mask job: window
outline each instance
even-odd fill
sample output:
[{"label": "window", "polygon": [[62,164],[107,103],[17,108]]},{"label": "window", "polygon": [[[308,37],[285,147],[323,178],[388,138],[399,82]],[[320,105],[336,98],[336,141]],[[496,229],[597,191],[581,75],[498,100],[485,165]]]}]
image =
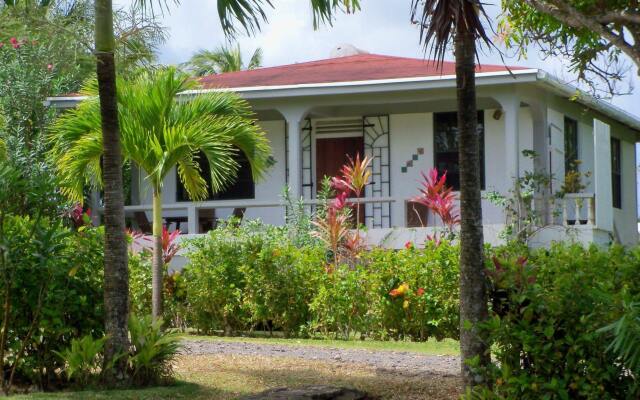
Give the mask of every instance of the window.
[{"label": "window", "polygon": [[[455,190],[460,190],[458,147],[458,143],[457,112],[434,113],[434,159],[437,170],[441,172],[447,171],[447,184]],[[483,111],[478,111],[478,125],[480,160],[481,186],[483,190],[485,186],[484,161],[484,115]]]},{"label": "window", "polygon": [[576,161],[579,159],[578,154],[578,125],[577,121],[567,117],[564,117],[564,130],[565,172],[576,171],[577,167]]},{"label": "window", "polygon": [[613,207],[618,208],[618,209],[622,208],[622,186],[621,188],[622,180],[621,157],[621,144],[620,140],[615,138],[611,138],[611,161],[612,183],[612,195]]},{"label": "window", "polygon": [[[208,187],[208,197],[204,200],[226,200],[253,199],[255,196],[255,185],[252,176],[251,168],[247,158],[243,152],[238,151],[236,160],[239,164],[238,174],[236,180],[229,185],[224,191],[215,194]],[[211,180],[211,176],[208,162],[205,156],[201,153],[198,158],[198,162],[201,169],[201,173],[203,177],[209,185]],[[176,170],[177,188],[176,197],[177,201],[190,201],[188,194],[181,181]]]}]

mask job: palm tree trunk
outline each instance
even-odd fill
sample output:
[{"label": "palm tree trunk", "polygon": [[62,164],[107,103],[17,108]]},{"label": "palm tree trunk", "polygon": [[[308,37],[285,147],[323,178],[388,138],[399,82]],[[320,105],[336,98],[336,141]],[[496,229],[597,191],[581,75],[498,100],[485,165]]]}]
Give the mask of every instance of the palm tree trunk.
[{"label": "palm tree trunk", "polygon": [[162,318],[163,312],[163,260],[162,237],[163,224],[162,223],[162,205],[161,192],[154,188],[153,199],[153,247],[152,270],[152,316],[154,320]]},{"label": "palm tree trunk", "polygon": [[[104,152],[103,161],[105,242],[104,247],[104,289],[105,329],[108,338],[105,347],[104,365],[109,365],[114,357],[128,351],[128,277],[127,246],[125,236],[125,224],[122,173],[122,164],[116,94],[116,78],[114,54],[114,38],[112,0],[95,0],[95,37],[100,105]],[[112,371],[105,368],[104,379],[108,386],[118,386],[126,380],[127,357],[121,357]]]},{"label": "palm tree trunk", "polygon": [[461,320],[460,339],[463,381],[466,387],[474,386],[482,382],[481,377],[473,372],[464,361],[478,356],[481,365],[488,365],[489,359],[488,346],[477,331],[477,324],[487,318],[487,301],[483,254],[483,229],[482,222],[480,169],[475,84],[475,37],[464,28],[464,24],[458,24],[455,40],[455,52],[458,113],[460,182],[461,222],[460,247],[460,316]]}]

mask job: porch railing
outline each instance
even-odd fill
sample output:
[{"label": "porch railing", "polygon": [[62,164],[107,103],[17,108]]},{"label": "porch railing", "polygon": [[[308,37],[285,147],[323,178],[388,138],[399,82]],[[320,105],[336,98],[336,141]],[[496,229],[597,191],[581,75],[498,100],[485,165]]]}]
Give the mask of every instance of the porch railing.
[{"label": "porch railing", "polygon": [[[163,205],[163,211],[186,211],[186,215],[187,229],[188,233],[199,233],[199,216],[200,212],[205,210],[228,209],[272,208],[283,209],[287,207],[287,204],[281,201],[236,200],[219,200],[217,201],[171,203]],[[346,200],[355,204],[358,200],[361,204],[394,203],[397,199],[390,197],[379,197],[377,198],[351,198]],[[142,205],[135,205],[125,206],[125,213],[130,216],[142,212],[152,212],[152,204],[144,204]],[[303,200],[303,205],[313,207],[321,203],[318,199]],[[165,217],[165,222],[174,221],[180,219],[184,220],[184,217]]]},{"label": "porch railing", "polygon": [[595,226],[595,195],[592,193],[568,193],[561,199],[562,203],[562,223],[566,226],[577,226],[575,225],[591,226]]}]

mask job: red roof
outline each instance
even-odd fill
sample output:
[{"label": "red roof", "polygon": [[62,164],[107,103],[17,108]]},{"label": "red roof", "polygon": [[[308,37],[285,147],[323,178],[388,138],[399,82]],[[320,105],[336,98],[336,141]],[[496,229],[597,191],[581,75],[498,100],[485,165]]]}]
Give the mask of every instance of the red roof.
[{"label": "red roof", "polygon": [[[264,86],[296,85],[307,84],[343,82],[436,76],[455,74],[455,64],[451,62],[445,62],[440,69],[432,60],[399,57],[370,54],[358,54],[358,55],[307,62],[206,76],[199,79],[205,88],[216,88],[220,87],[233,88]],[[493,65],[483,64],[477,67],[476,72],[505,72],[509,70],[524,69],[520,67],[507,67],[503,65]]]}]

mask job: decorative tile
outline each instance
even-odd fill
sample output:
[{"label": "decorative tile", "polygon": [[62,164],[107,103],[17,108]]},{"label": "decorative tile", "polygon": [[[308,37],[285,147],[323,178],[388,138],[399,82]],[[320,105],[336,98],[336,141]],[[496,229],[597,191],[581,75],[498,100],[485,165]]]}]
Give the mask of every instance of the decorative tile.
[{"label": "decorative tile", "polygon": [[406,166],[409,167],[413,167],[413,160],[410,160],[406,162]]},{"label": "decorative tile", "polygon": [[408,167],[405,166],[401,167],[401,171],[402,173],[406,173],[407,172],[407,168]]},{"label": "decorative tile", "polygon": [[417,152],[419,155],[423,155],[424,153],[424,148],[419,148],[418,147]]},{"label": "decorative tile", "polygon": [[412,157],[413,161],[417,161],[418,159],[418,154],[413,154]]}]

